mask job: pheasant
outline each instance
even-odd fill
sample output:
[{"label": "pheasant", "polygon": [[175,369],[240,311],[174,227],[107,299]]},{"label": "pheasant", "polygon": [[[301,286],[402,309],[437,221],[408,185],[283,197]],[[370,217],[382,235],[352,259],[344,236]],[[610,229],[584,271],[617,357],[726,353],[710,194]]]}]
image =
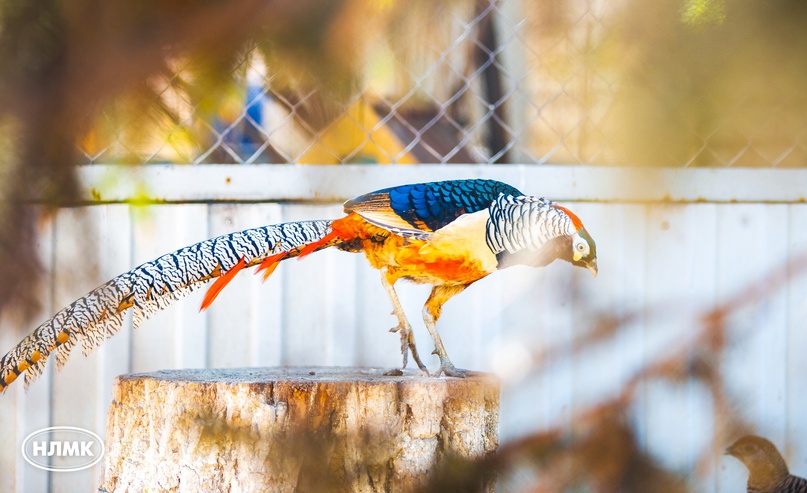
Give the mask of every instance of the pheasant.
[{"label": "pheasant", "polygon": [[764,438],[753,435],[748,435],[739,439],[726,450],[726,454],[731,455],[742,461],[749,471],[747,489],[748,493],[807,493],[807,480],[790,474],[787,465],[773,443]]},{"label": "pheasant", "polygon": [[348,252],[363,252],[372,266],[381,271],[381,282],[391,300],[398,325],[391,330],[400,333],[404,368],[410,351],[419,368],[428,372],[417,351],[411,329],[393,286],[400,278],[434,286],[423,308],[423,318],[441,363],[437,375],[465,377],[466,373],[453,365],[435,327],[445,302],[475,282],[500,269],[519,264],[543,267],[559,258],[597,274],[596,245],[578,217],[568,209],[546,199],[526,196],[513,187],[497,181],[476,179],[413,184],[379,190],[347,201],[343,206],[347,215],[337,220],[316,220],[271,225],[224,235],[192,245],[147,262],[111,280],[69,305],[36,329],[0,360],[0,392],[24,372],[26,386],[42,373],[47,357],[55,351],[57,369],[64,364],[73,346],[81,339],[85,355],[120,330],[126,310],[132,308],[134,329],[147,318],[209,280],[216,279],[204,298],[201,309],[206,309],[241,269],[256,266],[266,280],[281,260],[304,256],[332,246]]}]

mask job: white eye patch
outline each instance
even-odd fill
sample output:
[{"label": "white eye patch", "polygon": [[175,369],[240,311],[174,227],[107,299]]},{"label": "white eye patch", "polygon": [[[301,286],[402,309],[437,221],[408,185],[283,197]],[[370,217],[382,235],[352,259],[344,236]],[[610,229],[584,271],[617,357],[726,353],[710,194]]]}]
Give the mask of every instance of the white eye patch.
[{"label": "white eye patch", "polygon": [[577,234],[574,235],[572,249],[573,247],[573,260],[578,261],[589,254],[590,250],[588,243],[585,239],[582,238]]}]

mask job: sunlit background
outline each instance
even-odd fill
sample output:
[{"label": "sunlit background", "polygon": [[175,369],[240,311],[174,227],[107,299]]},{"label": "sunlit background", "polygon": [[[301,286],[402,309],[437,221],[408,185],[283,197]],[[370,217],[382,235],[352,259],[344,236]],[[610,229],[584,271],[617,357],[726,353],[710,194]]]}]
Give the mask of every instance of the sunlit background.
[{"label": "sunlit background", "polygon": [[[780,181],[805,180],[798,170],[807,163],[807,4],[799,0],[573,0],[333,1],[45,1],[7,0],[0,8],[0,189],[0,352],[4,352],[43,320],[96,285],[162,253],[226,232],[275,222],[340,216],[339,193],[389,185],[387,175],[423,182],[457,169],[511,182],[523,191],[569,201],[599,244],[601,275],[596,279],[561,264],[539,271],[517,268],[479,283],[448,304],[439,328],[457,365],[495,372],[503,379],[501,491],[742,491],[747,473],[738,461],[720,456],[730,440],[751,430],[775,440],[796,474],[807,475],[807,425],[800,422],[807,396],[799,382],[807,372],[799,352],[807,344],[805,264],[807,207],[802,196],[778,195]],[[26,393],[19,387],[0,397],[0,428],[18,438],[38,426],[71,424],[87,416],[86,427],[102,432],[111,378],[120,373],[168,368],[292,364],[397,365],[399,356],[379,278],[362,259],[329,252],[298,265],[283,266],[268,285],[240,278],[208,315],[197,315],[198,296],[180,303],[133,334],[126,330],[87,361],[74,355],[62,373],[49,372]],[[209,194],[204,175],[184,169],[168,195],[123,165],[163,170],[204,165],[254,165],[274,191],[255,199],[247,182]],[[73,491],[94,485],[93,475],[69,480],[27,469],[13,450],[0,457],[0,491]],[[269,165],[337,165],[351,175],[329,188],[315,166],[309,175]],[[401,297],[413,323],[427,294],[421,287],[403,287]],[[620,181],[625,168],[671,172]],[[297,176],[288,195],[276,193],[280,176]],[[102,170],[90,193],[78,178],[93,173]],[[133,191],[122,198],[109,191],[129,181]],[[715,168],[715,174],[689,175],[683,168]],[[418,322],[415,334],[423,347],[430,339]],[[663,191],[643,200],[642,186]],[[93,383],[70,393],[89,374]],[[233,317],[246,327],[239,336]]]}]

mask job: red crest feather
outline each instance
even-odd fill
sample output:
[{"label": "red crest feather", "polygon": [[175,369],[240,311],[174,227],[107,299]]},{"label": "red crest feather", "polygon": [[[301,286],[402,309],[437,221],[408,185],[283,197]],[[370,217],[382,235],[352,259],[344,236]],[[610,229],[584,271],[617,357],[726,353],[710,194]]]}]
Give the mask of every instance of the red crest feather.
[{"label": "red crest feather", "polygon": [[557,209],[562,211],[568,215],[572,221],[574,228],[577,230],[583,229],[583,225],[581,220],[570,210],[560,205],[554,204],[553,207]]}]

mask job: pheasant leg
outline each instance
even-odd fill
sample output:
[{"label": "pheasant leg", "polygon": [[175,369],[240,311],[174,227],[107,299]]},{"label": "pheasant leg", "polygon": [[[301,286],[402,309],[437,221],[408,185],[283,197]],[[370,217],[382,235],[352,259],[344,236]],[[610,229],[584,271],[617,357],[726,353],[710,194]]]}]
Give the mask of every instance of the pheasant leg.
[{"label": "pheasant leg", "polygon": [[424,322],[432,338],[435,348],[433,353],[439,357],[441,365],[436,375],[437,377],[442,373],[447,376],[464,378],[470,375],[468,371],[456,368],[449,358],[441,339],[436,329],[436,323],[441,314],[443,304],[450,298],[463,291],[466,287],[465,285],[441,285],[434,287],[423,308],[423,316]]},{"label": "pheasant leg", "polygon": [[405,315],[392,283],[387,279],[387,267],[381,269],[382,274],[381,279],[383,285],[393,305],[393,309],[392,313],[398,320],[398,325],[389,330],[392,332],[399,332],[401,340],[401,349],[403,361],[402,369],[406,367],[408,363],[408,353],[411,351],[413,358],[420,369],[428,374],[428,370],[421,360],[416,347],[411,327]]}]

